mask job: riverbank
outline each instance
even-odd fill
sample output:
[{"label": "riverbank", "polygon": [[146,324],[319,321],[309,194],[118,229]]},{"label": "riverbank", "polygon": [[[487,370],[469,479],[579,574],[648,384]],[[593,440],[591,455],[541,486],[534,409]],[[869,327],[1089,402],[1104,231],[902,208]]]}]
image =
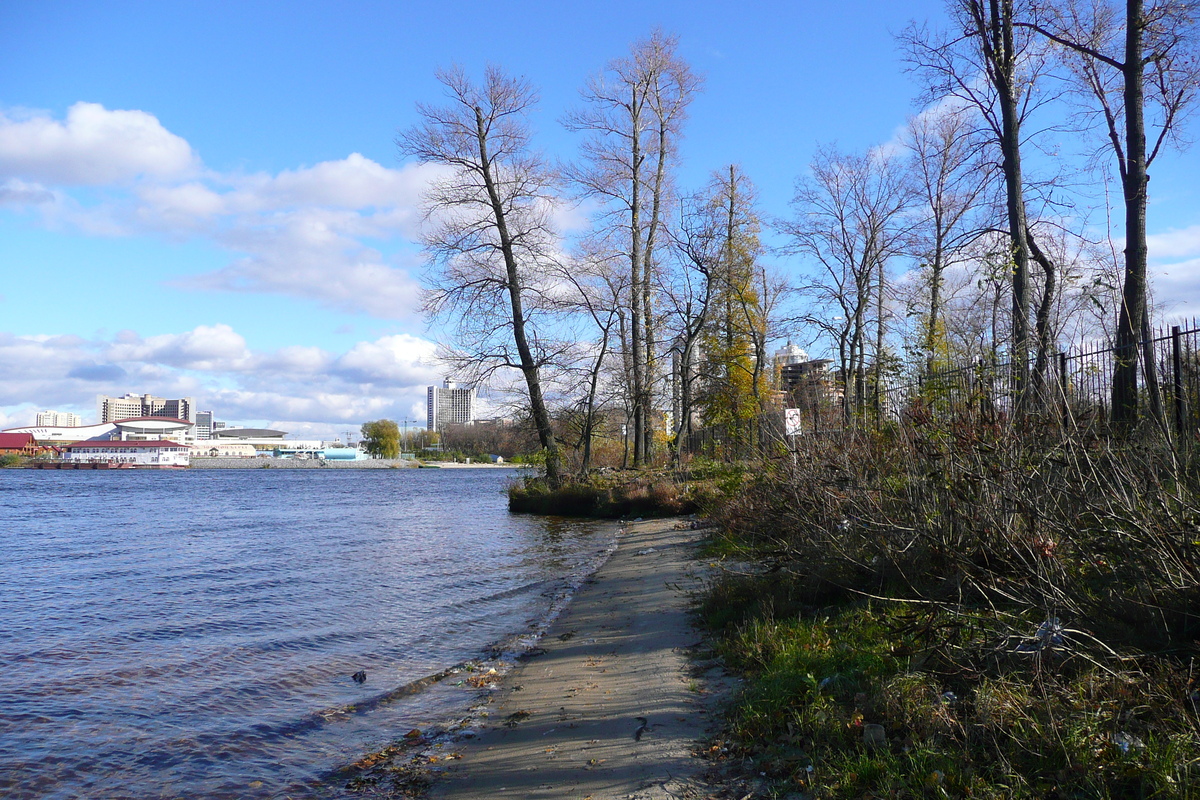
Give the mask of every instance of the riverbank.
[{"label": "riverbank", "polygon": [[[248,458],[221,458],[192,458],[190,465],[192,469],[399,469],[419,468],[423,463],[407,459],[371,459],[363,460],[305,459],[262,457]],[[465,464],[452,462],[425,462],[426,466],[436,468],[465,469],[515,469],[518,465],[482,463]]]},{"label": "riverbank", "polygon": [[744,680],[721,737],[729,760],[764,779],[763,796],[982,798],[990,800],[1197,798],[1200,787],[1200,697],[1195,670],[1200,628],[1200,496],[1194,451],[1181,458],[1171,443],[1031,426],[969,425],[957,418],[948,428],[926,420],[904,428],[802,439],[797,457],[758,469],[712,518],[718,523],[708,554],[740,565],[713,585],[700,610],[725,664]]},{"label": "riverbank", "polygon": [[493,690],[482,713],[483,724],[477,737],[427,750],[411,765],[386,767],[359,776],[360,796],[379,797],[399,796],[430,779],[430,800],[482,800],[486,798],[638,798],[642,800],[708,796],[701,774],[706,764],[692,753],[709,729],[716,702],[728,689],[717,669],[697,676],[689,656],[702,640],[690,616],[690,596],[701,588],[702,578],[694,558],[699,535],[686,520],[670,519],[630,523],[622,530],[614,555],[583,587],[540,642]]}]

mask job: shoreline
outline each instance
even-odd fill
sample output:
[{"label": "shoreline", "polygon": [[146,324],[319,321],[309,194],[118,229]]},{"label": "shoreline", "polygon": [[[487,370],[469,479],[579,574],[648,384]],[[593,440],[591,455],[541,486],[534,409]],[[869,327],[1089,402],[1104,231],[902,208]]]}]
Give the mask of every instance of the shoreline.
[{"label": "shoreline", "polygon": [[[191,460],[189,468],[194,469],[406,469],[422,468],[418,462],[398,459],[375,459],[352,461],[263,457],[237,458],[206,457]],[[525,465],[481,463],[429,462],[430,468],[467,469],[519,469]]]},{"label": "shoreline", "polygon": [[459,723],[460,732],[426,739],[419,732],[407,747],[402,740],[378,755],[365,758],[353,780],[367,796],[396,796],[384,784],[407,793],[420,786],[429,800],[481,800],[485,798],[657,798],[702,796],[704,762],[692,753],[711,726],[713,705],[729,686],[715,668],[697,681],[690,656],[703,639],[692,624],[690,598],[703,582],[694,554],[700,535],[687,520],[671,518],[627,523],[619,530],[616,550],[578,590],[536,644],[482,694],[471,717]]}]

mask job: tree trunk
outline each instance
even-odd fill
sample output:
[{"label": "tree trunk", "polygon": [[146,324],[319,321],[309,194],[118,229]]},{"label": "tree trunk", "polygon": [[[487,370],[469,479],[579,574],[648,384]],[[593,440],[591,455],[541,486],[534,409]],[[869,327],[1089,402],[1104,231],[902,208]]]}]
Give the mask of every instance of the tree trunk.
[{"label": "tree trunk", "polygon": [[533,357],[526,333],[521,281],[512,240],[508,230],[506,211],[494,181],[487,145],[487,135],[484,116],[480,107],[475,107],[476,135],[479,148],[481,170],[496,223],[502,255],[505,263],[515,342],[520,360],[520,367],[527,383],[532,414],[539,441],[546,458],[546,481],[551,488],[557,488],[563,484],[559,452],[541,387],[538,365]]},{"label": "tree trunk", "polygon": [[644,437],[647,423],[648,410],[645,406],[644,335],[642,266],[643,254],[641,211],[641,168],[642,160],[640,131],[641,125],[641,99],[637,87],[631,87],[631,97],[630,106],[632,138],[631,166],[630,241],[631,275],[631,336],[633,384],[631,388],[633,419],[633,467],[638,468],[644,465],[646,458]]},{"label": "tree trunk", "polygon": [[936,359],[936,352],[938,341],[938,319],[941,301],[941,288],[944,256],[943,249],[943,232],[939,221],[937,225],[933,262],[930,266],[931,270],[931,285],[930,310],[926,342],[927,358],[926,372],[932,372]]},{"label": "tree trunk", "polygon": [[882,410],[882,398],[883,362],[885,327],[884,311],[885,287],[885,277],[884,260],[880,259],[877,268],[877,324],[875,348],[876,363],[875,368],[875,381],[873,403],[878,423]]},{"label": "tree trunk", "polygon": [[598,389],[600,371],[607,353],[611,324],[611,316],[609,326],[602,332],[601,348],[590,376],[590,384],[587,399],[583,445],[583,451],[580,470],[581,474],[586,475],[590,468],[595,422],[595,400]]},{"label": "tree trunk", "polygon": [[1027,238],[1027,220],[1023,192],[1023,174],[1020,149],[1020,118],[1017,89],[1015,85],[1016,59],[1014,48],[1012,0],[990,0],[990,56],[1001,115],[1002,127],[1000,145],[1006,192],[1006,205],[1011,245],[1013,299],[1011,357],[1014,386],[1020,407],[1028,380],[1029,324],[1029,248]]},{"label": "tree trunk", "polygon": [[1027,240],[1033,257],[1043,269],[1044,277],[1043,290],[1036,317],[1037,350],[1033,378],[1034,396],[1039,404],[1046,404],[1050,402],[1048,387],[1052,384],[1048,372],[1051,366],[1049,359],[1052,345],[1051,314],[1057,281],[1057,270],[1052,260],[1041,250],[1031,232],[1027,232]]}]

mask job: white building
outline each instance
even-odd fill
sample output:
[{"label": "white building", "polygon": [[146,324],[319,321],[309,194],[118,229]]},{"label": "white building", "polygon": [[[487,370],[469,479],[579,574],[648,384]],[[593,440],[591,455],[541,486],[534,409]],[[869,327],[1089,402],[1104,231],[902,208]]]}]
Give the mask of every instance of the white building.
[{"label": "white building", "polygon": [[183,439],[190,439],[192,424],[185,420],[160,417],[135,417],[90,425],[74,426],[35,425],[9,429],[3,432],[32,434],[40,444],[59,445],[87,441]]},{"label": "white building", "polygon": [[64,427],[78,427],[83,425],[82,418],[78,415],[70,412],[48,411],[41,411],[37,414],[35,426]]},{"label": "white building", "polygon": [[198,441],[191,442],[189,449],[193,458],[249,458],[257,456],[258,452],[253,445],[241,442],[205,441]]},{"label": "white building", "polygon": [[69,462],[95,463],[99,462],[137,467],[188,467],[190,457],[190,447],[167,440],[149,441],[80,442],[63,448],[63,460]]},{"label": "white building", "polygon": [[127,394],[122,397],[113,397],[102,395],[97,395],[97,418],[100,423],[113,422],[117,420],[141,417],[167,417],[195,422],[195,406],[193,398],[166,399],[148,394],[143,395]]},{"label": "white building", "polygon": [[429,386],[427,392],[427,430],[433,432],[442,429],[449,424],[465,424],[473,422],[476,418],[476,389],[459,388],[455,382],[445,379],[443,387]]},{"label": "white building", "polygon": [[214,421],[214,416],[212,411],[199,411],[196,416],[194,432],[194,438],[200,441],[204,441],[212,438],[212,434]]},{"label": "white building", "polygon": [[774,356],[774,365],[777,372],[782,366],[803,363],[809,360],[808,354],[803,349],[789,342],[778,350],[777,350]]}]

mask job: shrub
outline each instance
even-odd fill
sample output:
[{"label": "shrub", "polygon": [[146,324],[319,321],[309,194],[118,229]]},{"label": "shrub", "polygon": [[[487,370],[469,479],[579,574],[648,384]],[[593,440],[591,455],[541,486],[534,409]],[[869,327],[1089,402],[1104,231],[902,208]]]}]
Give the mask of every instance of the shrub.
[{"label": "shrub", "polygon": [[[1192,666],[1200,631],[1200,468],[1159,442],[1071,434],[1031,425],[1022,430],[963,423],[937,426],[929,417],[884,430],[805,440],[798,455],[758,471],[714,509],[719,526],[709,552],[752,563],[715,582],[699,608],[727,662],[747,678],[729,714],[727,751],[768,776],[772,796],[798,791],[813,797],[1192,797],[1200,795],[1200,695]],[[864,725],[879,725],[885,741],[872,746],[864,735]]]}]

